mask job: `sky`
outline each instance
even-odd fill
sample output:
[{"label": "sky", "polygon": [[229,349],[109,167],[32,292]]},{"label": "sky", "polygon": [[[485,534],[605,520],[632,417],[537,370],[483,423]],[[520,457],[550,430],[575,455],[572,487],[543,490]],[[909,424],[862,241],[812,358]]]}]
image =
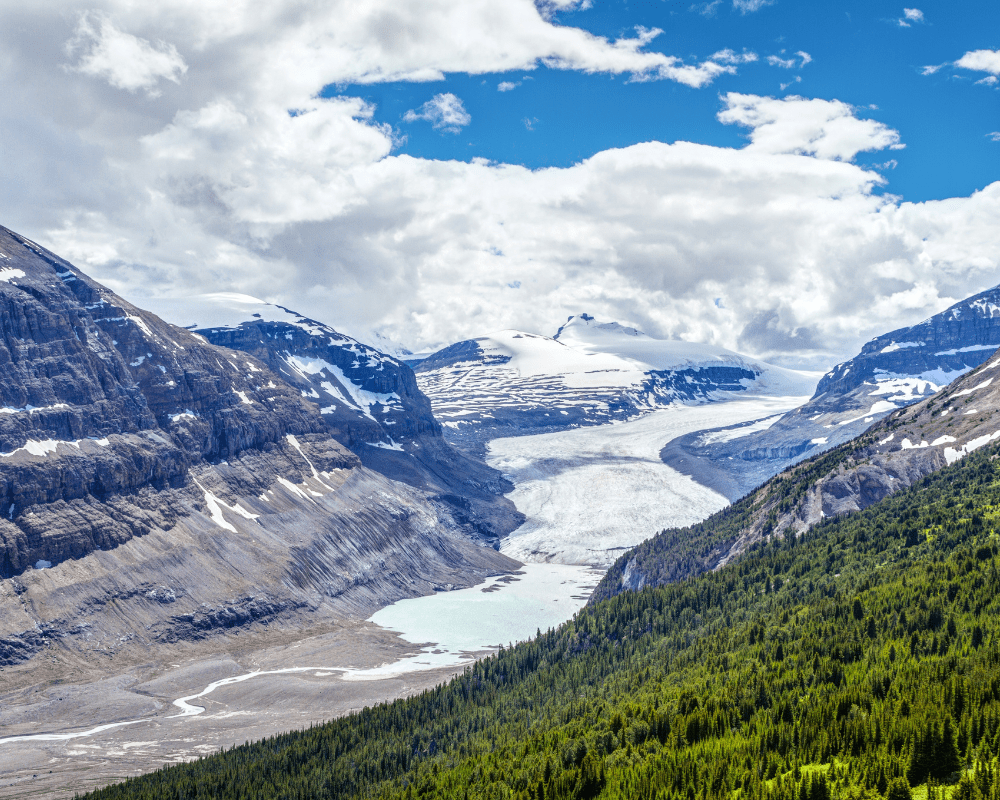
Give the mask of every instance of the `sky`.
[{"label": "sky", "polygon": [[179,299],[207,292],[240,292],[276,302],[365,339],[375,332],[416,352],[509,327],[551,336],[568,315],[586,312],[637,327],[652,335],[720,345],[789,366],[822,370],[854,354],[866,339],[920,320],[1000,280],[1000,15],[994,1],[809,3],[793,0],[363,0],[190,0],[18,3],[0,2],[0,222],[69,259],[120,294],[181,324],[211,322],[176,318]]}]

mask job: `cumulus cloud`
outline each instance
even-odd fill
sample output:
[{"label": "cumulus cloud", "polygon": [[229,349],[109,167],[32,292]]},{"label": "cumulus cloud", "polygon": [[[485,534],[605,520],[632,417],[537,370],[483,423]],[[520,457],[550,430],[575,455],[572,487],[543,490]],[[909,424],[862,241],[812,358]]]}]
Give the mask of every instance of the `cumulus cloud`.
[{"label": "cumulus cloud", "polygon": [[109,16],[96,12],[80,13],[76,32],[66,45],[67,55],[80,57],[70,68],[82,74],[104,79],[112,86],[132,92],[143,89],[155,96],[157,83],[162,79],[177,83],[188,68],[174,45],[161,41],[153,43],[125,32],[117,27]]},{"label": "cumulus cloud", "polygon": [[[859,153],[902,146],[897,133],[839,101],[724,95],[720,120],[746,128],[749,142],[740,148],[649,142],[603,152],[570,167],[532,170],[503,163],[426,160],[397,153],[392,129],[376,122],[372,105],[347,93],[319,100],[323,86],[458,72],[487,73],[505,64],[534,65],[555,53],[584,72],[601,63],[630,75],[660,68],[666,55],[647,52],[655,33],[637,30],[634,48],[549,23],[532,3],[420,0],[407,4],[260,0],[253,4],[137,4],[108,0],[103,9],[117,29],[148,43],[173,42],[188,67],[178,90],[142,104],[107,81],[60,67],[77,21],[70,6],[17,12],[0,31],[0,77],[6,101],[0,111],[0,221],[68,257],[122,294],[156,307],[157,299],[211,291],[238,291],[276,301],[348,330],[377,329],[416,350],[511,326],[551,335],[560,320],[582,309],[639,325],[654,334],[752,348],[778,360],[823,367],[853,352],[865,337],[913,322],[994,281],[1000,266],[1000,183],[965,198],[913,205],[875,192],[882,176],[851,161]],[[706,63],[735,68],[719,54]]]},{"label": "cumulus cloud", "polygon": [[988,72],[994,75],[1000,75],[1000,50],[981,49],[967,52],[962,57],[955,62],[955,66],[974,71]]},{"label": "cumulus cloud", "polygon": [[472,120],[471,116],[466,110],[460,98],[451,93],[442,93],[436,95],[421,106],[419,110],[408,110],[404,116],[404,121],[409,122],[424,120],[431,122],[433,127],[451,133],[457,133],[464,127],[470,124]]},{"label": "cumulus cloud", "polygon": [[503,92],[511,91],[521,85],[521,82],[501,81],[497,87],[498,91]]},{"label": "cumulus cloud", "polygon": [[817,158],[850,161],[858,152],[902,148],[898,132],[877,121],[858,119],[852,106],[839,101],[830,101],[793,96],[783,99],[728,93],[724,98],[726,107],[717,115],[720,121],[727,124],[739,124],[751,128],[749,149],[762,152],[811,155]]}]

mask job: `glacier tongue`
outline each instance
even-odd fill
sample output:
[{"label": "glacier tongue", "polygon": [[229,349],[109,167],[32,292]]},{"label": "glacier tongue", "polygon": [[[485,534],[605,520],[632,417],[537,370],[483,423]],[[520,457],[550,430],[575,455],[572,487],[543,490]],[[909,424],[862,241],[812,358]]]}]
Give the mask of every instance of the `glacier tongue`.
[{"label": "glacier tongue", "polygon": [[735,424],[774,416],[801,404],[807,397],[742,398],[700,406],[675,406],[623,423],[586,427],[543,434],[496,439],[488,445],[488,464],[500,470],[515,483],[516,489],[508,496],[528,520],[503,541],[501,552],[524,562],[549,562],[609,567],[624,551],[664,528],[694,524],[728,504],[727,498],[661,462],[659,450],[675,437],[723,424]]}]

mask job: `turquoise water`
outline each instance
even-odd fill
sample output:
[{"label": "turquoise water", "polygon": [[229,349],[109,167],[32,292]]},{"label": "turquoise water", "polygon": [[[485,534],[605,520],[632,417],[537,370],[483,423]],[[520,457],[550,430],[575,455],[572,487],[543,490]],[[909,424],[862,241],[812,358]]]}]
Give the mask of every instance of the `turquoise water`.
[{"label": "turquoise water", "polygon": [[465,663],[472,660],[474,654],[534,637],[539,629],[544,631],[570,619],[586,602],[603,573],[588,567],[556,564],[525,564],[517,575],[493,578],[476,587],[400,601],[375,613],[368,621],[401,634],[406,641],[425,646],[420,654],[372,669],[347,671],[344,680],[363,680]]}]

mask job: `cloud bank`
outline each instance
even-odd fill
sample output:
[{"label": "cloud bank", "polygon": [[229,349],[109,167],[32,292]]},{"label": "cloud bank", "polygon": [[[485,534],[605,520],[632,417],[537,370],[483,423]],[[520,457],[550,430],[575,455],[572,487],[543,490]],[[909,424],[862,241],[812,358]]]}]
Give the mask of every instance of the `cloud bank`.
[{"label": "cloud bank", "polygon": [[[640,29],[634,37],[612,41],[553,22],[552,15],[575,5],[565,0],[540,9],[530,2],[335,2],[177,3],[107,3],[83,16],[72,3],[45,13],[27,9],[0,32],[0,76],[8,101],[1,110],[0,221],[50,246],[128,297],[156,306],[156,298],[215,291],[236,291],[267,298],[351,331],[374,328],[416,350],[510,326],[550,334],[567,315],[584,310],[638,325],[653,334],[717,343],[789,363],[822,366],[851,353],[867,337],[913,321],[997,280],[1000,258],[1000,183],[965,198],[913,205],[873,191],[884,179],[854,162],[858,154],[903,147],[899,133],[838,101],[728,93],[720,99],[719,121],[745,128],[748,142],[739,149],[654,141],[599,153],[572,167],[532,170],[510,164],[425,160],[395,153],[395,131],[374,121],[374,108],[357,96],[318,97],[322,86],[395,80],[433,80],[452,70],[476,74],[550,66],[705,86],[712,76],[753,59],[729,50],[694,65],[649,49],[658,32]],[[439,93],[412,114],[445,130],[468,125],[468,114],[455,94]]]}]

